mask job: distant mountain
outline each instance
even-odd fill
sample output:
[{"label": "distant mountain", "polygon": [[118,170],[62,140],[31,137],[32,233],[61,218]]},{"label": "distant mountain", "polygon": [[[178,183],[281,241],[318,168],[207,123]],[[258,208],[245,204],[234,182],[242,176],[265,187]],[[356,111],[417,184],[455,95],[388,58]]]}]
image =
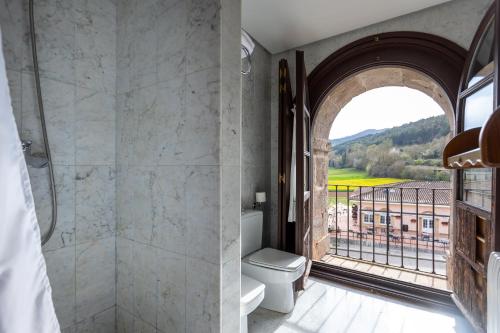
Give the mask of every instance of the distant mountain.
[{"label": "distant mountain", "polygon": [[419,120],[399,126],[383,130],[379,133],[362,135],[356,134],[357,138],[352,138],[339,143],[337,142],[333,144],[332,150],[338,152],[348,150],[353,144],[370,145],[377,145],[388,141],[394,146],[403,146],[425,144],[430,142],[437,138],[443,137],[449,134],[450,131],[449,124],[445,115],[442,115]]},{"label": "distant mountain", "polygon": [[348,136],[336,139],[330,140],[330,143],[333,145],[331,146],[343,144],[344,143],[362,138],[367,136],[381,133],[385,131],[387,129],[378,129],[380,130],[374,129],[368,129],[363,131],[362,131],[353,135]]}]

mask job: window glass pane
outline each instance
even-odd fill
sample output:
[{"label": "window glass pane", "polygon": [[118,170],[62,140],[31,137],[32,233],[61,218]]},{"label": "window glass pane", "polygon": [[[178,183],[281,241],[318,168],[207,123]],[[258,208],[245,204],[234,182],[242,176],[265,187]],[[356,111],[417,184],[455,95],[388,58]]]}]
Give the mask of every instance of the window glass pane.
[{"label": "window glass pane", "polygon": [[468,83],[467,87],[470,87],[485,77],[493,72],[494,68],[494,25],[495,24],[491,23],[479,45],[473,60],[471,66],[468,78]]},{"label": "window glass pane", "polygon": [[489,211],[491,210],[491,206],[492,194],[491,190],[492,178],[492,173],[491,169],[464,169],[462,177],[463,186],[462,197],[463,201],[473,206]]},{"label": "window glass pane", "polygon": [[464,130],[466,130],[477,127],[482,127],[485,122],[490,115],[493,111],[493,82],[486,86],[472,95],[465,99],[464,118]]}]

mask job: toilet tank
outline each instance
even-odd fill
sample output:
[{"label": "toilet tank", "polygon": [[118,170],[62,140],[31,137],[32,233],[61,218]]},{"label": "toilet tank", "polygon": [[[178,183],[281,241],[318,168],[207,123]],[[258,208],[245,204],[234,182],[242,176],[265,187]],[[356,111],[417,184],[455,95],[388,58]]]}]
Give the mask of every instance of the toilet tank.
[{"label": "toilet tank", "polygon": [[252,210],[242,211],[241,218],[241,254],[242,258],[251,253],[261,249],[262,245],[263,214],[262,211]]}]

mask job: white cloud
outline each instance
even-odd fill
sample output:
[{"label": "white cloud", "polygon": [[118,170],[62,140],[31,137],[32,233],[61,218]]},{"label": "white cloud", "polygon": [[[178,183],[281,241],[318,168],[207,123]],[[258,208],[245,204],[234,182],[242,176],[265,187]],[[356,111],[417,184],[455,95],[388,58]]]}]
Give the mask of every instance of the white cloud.
[{"label": "white cloud", "polygon": [[356,97],[343,108],[333,123],[330,133],[330,139],[339,138],[355,134],[367,129],[381,129],[394,127],[407,123],[430,117],[444,114],[444,112],[438,104],[431,98],[425,94],[417,90],[404,87],[384,87],[371,90]]}]

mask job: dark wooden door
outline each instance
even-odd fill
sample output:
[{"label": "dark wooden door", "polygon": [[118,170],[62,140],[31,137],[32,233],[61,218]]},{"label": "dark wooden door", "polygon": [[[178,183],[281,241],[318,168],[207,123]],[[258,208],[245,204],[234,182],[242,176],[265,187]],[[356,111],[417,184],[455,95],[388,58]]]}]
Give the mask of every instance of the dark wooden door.
[{"label": "dark wooden door", "polygon": [[296,253],[307,257],[306,271],[302,279],[297,282],[297,289],[303,289],[305,281],[308,275],[311,266],[312,234],[312,165],[311,132],[311,124],[307,78],[304,60],[304,53],[301,51],[296,51],[296,93],[295,106],[296,128],[296,218],[295,235]]}]

